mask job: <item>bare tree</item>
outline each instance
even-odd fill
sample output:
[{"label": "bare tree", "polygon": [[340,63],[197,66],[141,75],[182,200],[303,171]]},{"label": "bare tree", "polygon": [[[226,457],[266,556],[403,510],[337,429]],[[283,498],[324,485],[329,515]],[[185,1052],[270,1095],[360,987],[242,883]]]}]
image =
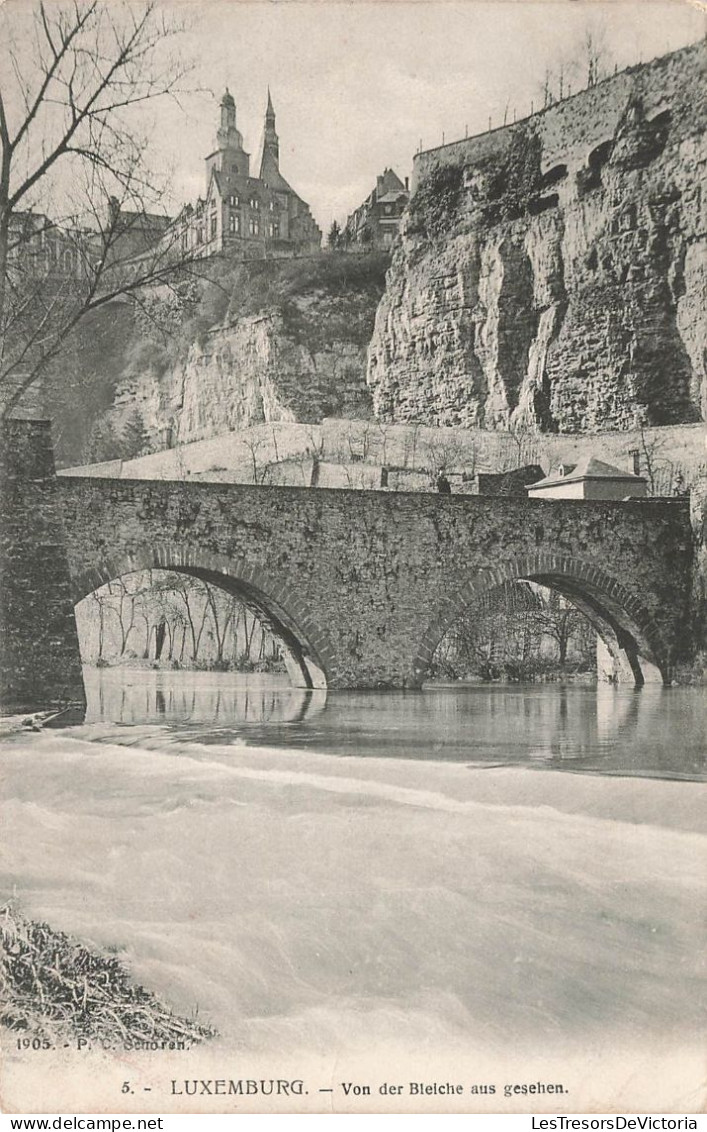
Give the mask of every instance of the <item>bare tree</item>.
[{"label": "bare tree", "polygon": [[83,652],[94,657],[94,649],[88,647],[87,632],[97,633],[97,661],[135,659],[136,635],[140,629],[141,660],[173,660],[197,667],[203,665],[226,669],[233,662],[248,666],[279,657],[279,648],[271,630],[236,596],[199,578],[163,569],[141,571],[112,581],[90,595],[90,601],[80,624]]},{"label": "bare tree", "polygon": [[92,602],[96,607],[98,618],[98,635],[97,644],[98,648],[97,657],[98,661],[104,661],[105,633],[105,609],[106,605],[104,596],[100,590],[91,592]]},{"label": "bare tree", "polygon": [[638,427],[640,448],[639,453],[640,471],[646,478],[649,491],[651,495],[670,494],[673,486],[674,465],[665,455],[665,439],[657,434],[649,437],[643,424],[639,422]]},{"label": "bare tree", "polygon": [[175,586],[175,593],[179,595],[183,603],[192,647],[192,661],[196,662],[208,612],[208,608],[204,599],[202,582],[185,575],[180,575],[179,581]]},{"label": "bare tree", "polygon": [[[570,660],[588,667],[593,660],[596,641],[595,631],[581,612],[558,593],[526,582],[507,582],[494,588],[459,618],[440,643],[433,664],[445,675],[458,676],[474,672],[484,680],[497,679],[503,675],[511,679],[528,679],[547,670],[548,663],[564,674]],[[550,656],[545,642],[551,642],[554,656]]]},{"label": "bare tree", "polygon": [[406,427],[404,439],[403,462],[404,468],[415,469],[416,465],[417,449],[421,426],[420,421],[415,421]]},{"label": "bare tree", "polygon": [[[252,650],[255,634],[258,628],[263,633],[262,624],[256,616],[246,605],[239,603],[233,623],[233,646],[234,660],[239,664],[248,663],[253,663]],[[242,617],[243,632],[239,635],[239,625]]]},{"label": "bare tree", "polygon": [[219,601],[213,587],[209,583],[204,582],[206,602],[212,621],[216,651],[215,662],[217,667],[224,667],[224,648],[229,627],[236,611],[236,603],[234,599],[222,594]]},{"label": "bare tree", "polygon": [[582,37],[575,50],[566,56],[557,58],[553,67],[546,65],[543,78],[539,86],[541,104],[545,109],[571,95],[573,89],[592,88],[609,74],[612,66],[611,53],[607,43],[606,26],[593,19],[585,25]]},{"label": "bare tree", "polygon": [[51,3],[40,0],[35,10],[19,4],[5,4],[0,11],[0,34],[6,62],[0,67],[0,388],[5,416],[14,409],[28,389],[44,375],[84,316],[118,299],[140,307],[142,289],[172,278],[178,265],[193,262],[176,247],[177,235],[164,210],[165,187],[150,170],[146,112],[155,101],[183,94],[186,69],[173,48],[181,27],[169,19],[157,1],[91,0]]},{"label": "bare tree", "polygon": [[245,432],[239,437],[240,441],[248,451],[253,479],[253,484],[265,484],[270,476],[270,464],[267,459],[268,441],[264,436],[250,435]]},{"label": "bare tree", "polygon": [[120,577],[107,584],[109,599],[107,608],[116,616],[120,638],[118,656],[123,657],[126,651],[128,640],[135,626],[136,610],[136,594],[131,591],[123,578]]},{"label": "bare tree", "polygon": [[352,462],[365,462],[370,454],[372,433],[372,427],[370,422],[365,421],[360,429],[348,430],[346,436],[350,457]]},{"label": "bare tree", "polygon": [[504,471],[510,471],[520,468],[529,463],[537,463],[539,459],[538,452],[537,434],[528,421],[527,417],[518,417],[510,422],[507,435],[512,443],[512,454],[504,460]]},{"label": "bare tree", "polygon": [[439,476],[446,476],[453,472],[459,472],[473,477],[476,464],[476,454],[474,445],[466,443],[452,430],[441,429],[427,432],[418,447],[420,465],[428,474],[433,485],[437,482]]},{"label": "bare tree", "polygon": [[607,45],[605,27],[597,24],[591,24],[586,27],[583,42],[583,48],[586,86],[591,89],[609,73],[610,54]]},{"label": "bare tree", "polygon": [[569,645],[572,640],[583,634],[588,624],[583,614],[573,605],[554,590],[540,594],[541,600],[531,616],[536,631],[552,640],[557,648],[557,657],[560,668],[564,669],[567,663]]},{"label": "bare tree", "polygon": [[550,67],[546,66],[544,73],[541,89],[541,93],[542,105],[544,109],[549,108],[555,100],[554,93],[554,78],[553,73]]}]

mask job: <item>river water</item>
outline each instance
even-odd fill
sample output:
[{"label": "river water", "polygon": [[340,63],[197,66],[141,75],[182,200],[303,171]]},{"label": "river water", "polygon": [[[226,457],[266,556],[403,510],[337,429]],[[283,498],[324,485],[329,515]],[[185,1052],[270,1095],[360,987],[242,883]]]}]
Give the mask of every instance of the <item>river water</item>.
[{"label": "river water", "polygon": [[85,669],[88,704],[87,723],[160,724],[174,737],[202,744],[261,746],[346,756],[430,760],[490,766],[527,766],[573,772],[703,780],[707,775],[704,698],[700,689],[542,684],[516,685],[429,685],[421,693],[309,692],[291,687],[286,676],[119,668]]},{"label": "river water", "polygon": [[[703,955],[707,878],[702,693],[688,689],[534,686],[435,686],[413,694],[307,693],[289,688],[285,678],[107,668],[87,671],[89,710],[84,726],[7,736],[0,747],[3,769],[1,890],[28,915],[119,955],[135,979],[184,1015],[196,1010],[220,1032],[198,1071],[193,1057],[154,1079],[181,1077],[272,1076],[316,1062],[322,1074],[311,1081],[311,1105],[331,1103],[316,1091],[365,1063],[373,1081],[391,1079],[394,1053],[405,1080],[446,1079],[454,1071],[464,1081],[564,1080],[572,1092],[564,1111],[694,1111],[695,1067],[702,1057],[705,986]],[[96,1086],[143,1072],[119,1050],[120,1064],[95,1074]],[[671,1079],[669,1099],[652,1089]],[[158,1110],[168,1110],[169,1096],[160,1093]],[[528,1096],[514,1102],[527,1112]]]}]

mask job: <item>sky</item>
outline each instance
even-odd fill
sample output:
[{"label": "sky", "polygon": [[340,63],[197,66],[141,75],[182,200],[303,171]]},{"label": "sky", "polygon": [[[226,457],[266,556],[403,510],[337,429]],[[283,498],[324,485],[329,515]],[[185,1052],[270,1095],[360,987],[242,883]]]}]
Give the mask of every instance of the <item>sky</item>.
[{"label": "sky", "polygon": [[236,99],[239,128],[256,165],[260,150],[268,84],[277,115],[282,172],[308,204],[325,233],[334,217],[341,220],[366,197],[387,165],[408,176],[415,151],[465,136],[501,123],[505,114],[523,116],[540,98],[545,69],[581,56],[586,28],[603,37],[611,68],[647,60],[704,36],[706,10],[684,0],[599,3],[592,0],[500,0],[463,2],[390,0],[310,3],[234,0],[190,1],[177,8],[191,24],[183,46],[199,60],[195,76],[205,92],[189,101],[186,115],[171,108],[165,116],[165,146],[173,165],[175,198],[191,199],[204,190],[203,158],[212,147],[220,98],[227,84]]},{"label": "sky", "polygon": [[[196,91],[175,102],[161,102],[150,109],[155,164],[171,176],[170,212],[204,192],[204,157],[214,149],[220,99],[227,85],[236,99],[238,124],[252,158],[251,171],[257,174],[268,85],[277,115],[282,172],[294,189],[307,201],[325,234],[334,217],[341,221],[371,192],[377,175],[390,165],[403,177],[410,174],[414,152],[488,129],[489,118],[494,126],[539,106],[545,70],[582,57],[582,41],[588,28],[604,40],[609,69],[651,59],[705,35],[707,4],[692,0],[608,0],[347,0],[158,0],[167,13],[188,25],[179,41],[181,56],[195,64],[188,84]],[[28,0],[9,0],[15,15],[32,10]]]}]

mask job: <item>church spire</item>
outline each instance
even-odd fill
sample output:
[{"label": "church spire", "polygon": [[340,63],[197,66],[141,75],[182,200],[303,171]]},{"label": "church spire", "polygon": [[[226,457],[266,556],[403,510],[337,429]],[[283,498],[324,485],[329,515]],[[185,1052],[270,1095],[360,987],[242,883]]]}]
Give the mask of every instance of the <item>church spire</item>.
[{"label": "church spire", "polygon": [[267,151],[274,159],[277,167],[279,163],[279,139],[276,130],[276,120],[269,86],[268,85],[267,98],[267,105],[265,117],[264,150],[263,157]]}]

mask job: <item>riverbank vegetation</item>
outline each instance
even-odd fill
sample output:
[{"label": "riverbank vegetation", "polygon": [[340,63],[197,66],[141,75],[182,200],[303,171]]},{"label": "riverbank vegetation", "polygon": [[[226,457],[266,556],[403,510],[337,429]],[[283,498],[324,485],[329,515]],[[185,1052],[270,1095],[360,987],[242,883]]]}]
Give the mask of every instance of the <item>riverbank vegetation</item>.
[{"label": "riverbank vegetation", "polygon": [[684,661],[677,664],[673,673],[673,684],[680,686],[707,686],[707,650],[700,650],[691,661]]},{"label": "riverbank vegetation", "polygon": [[92,593],[78,605],[76,612],[83,662],[103,667],[122,664],[143,664],[156,667],[248,672],[278,672],[284,669],[279,641],[253,610],[238,597],[198,578],[163,570],[147,570],[117,578]]},{"label": "riverbank vegetation", "polygon": [[474,606],[469,608],[453,625],[438,646],[432,662],[432,675],[445,679],[475,679],[487,682],[498,681],[524,682],[574,679],[588,682],[596,678],[596,632],[578,609],[556,592],[528,582],[508,582],[491,590]]},{"label": "riverbank vegetation", "polygon": [[30,1048],[50,1048],[62,1039],[96,1041],[109,1048],[185,1049],[217,1035],[214,1030],[192,1018],[179,1017],[149,991],[132,981],[128,971],[115,956],[88,949],[71,936],[26,918],[7,904],[0,912],[0,983],[3,1005],[0,1024],[17,1035],[18,1042],[40,1042]]}]

